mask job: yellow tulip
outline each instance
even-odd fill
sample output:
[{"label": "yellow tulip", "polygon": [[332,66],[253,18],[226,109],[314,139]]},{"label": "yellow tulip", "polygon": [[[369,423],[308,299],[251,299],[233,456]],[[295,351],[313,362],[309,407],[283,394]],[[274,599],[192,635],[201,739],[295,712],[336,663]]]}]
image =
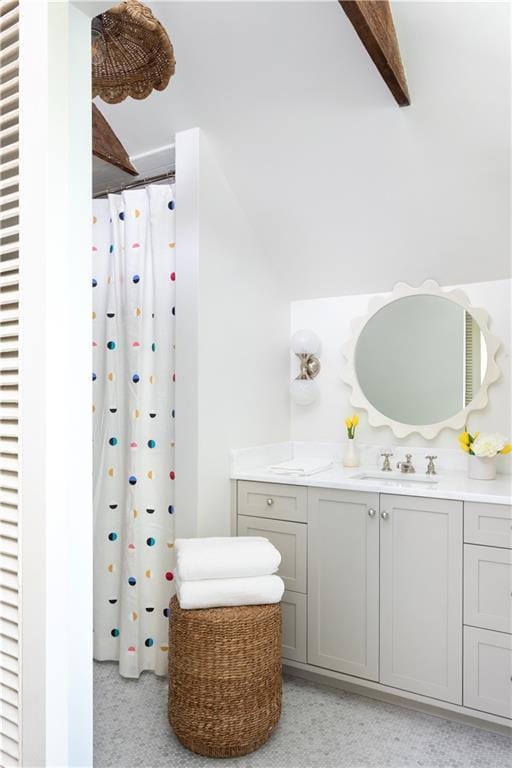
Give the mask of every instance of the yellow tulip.
[{"label": "yellow tulip", "polygon": [[499,453],[502,454],[507,454],[512,452],[512,444],[509,443],[504,446]]},{"label": "yellow tulip", "polygon": [[462,449],[466,452],[469,452],[469,445],[465,444],[461,444]]},{"label": "yellow tulip", "polygon": [[345,420],[345,424],[348,430],[352,428],[352,422],[350,418],[348,416]]},{"label": "yellow tulip", "polygon": [[459,435],[458,439],[461,444],[462,447],[467,446],[471,443],[469,433],[465,432],[464,432]]},{"label": "yellow tulip", "polygon": [[357,426],[359,423],[359,418],[357,414],[354,414],[352,417],[352,424],[353,426]]}]

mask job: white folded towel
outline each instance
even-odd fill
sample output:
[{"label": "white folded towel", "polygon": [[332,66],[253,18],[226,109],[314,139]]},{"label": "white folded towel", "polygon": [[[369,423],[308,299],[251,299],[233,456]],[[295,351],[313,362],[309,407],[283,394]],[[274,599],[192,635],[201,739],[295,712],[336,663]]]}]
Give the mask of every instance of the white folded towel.
[{"label": "white folded towel", "polygon": [[275,575],[242,578],[212,579],[197,581],[182,581],[177,577],[175,581],[177,594],[181,609],[194,609],[233,606],[267,604],[280,602],[284,591],[284,584],[281,578]]},{"label": "white folded towel", "polygon": [[182,581],[196,581],[206,579],[215,579],[266,576],[276,572],[281,562],[281,554],[265,537],[245,537],[218,537],[190,539],[179,539],[175,540],[176,564],[176,576]]},{"label": "white folded towel", "polygon": [[332,467],[332,460],[326,459],[304,458],[306,459],[294,459],[275,465],[270,466],[269,469],[272,473],[286,475],[307,476],[328,470]]}]

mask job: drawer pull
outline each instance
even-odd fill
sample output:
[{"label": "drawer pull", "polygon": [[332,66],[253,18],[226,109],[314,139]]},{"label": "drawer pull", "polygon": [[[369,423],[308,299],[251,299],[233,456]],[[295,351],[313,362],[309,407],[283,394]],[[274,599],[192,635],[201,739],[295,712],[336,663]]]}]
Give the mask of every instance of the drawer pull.
[{"label": "drawer pull", "polygon": [[274,500],[272,498],[268,498],[267,500],[267,504],[268,506],[272,506],[274,504]]},{"label": "drawer pull", "polygon": [[387,520],[389,517],[389,513],[385,510],[381,512],[381,517],[383,520]]},{"label": "drawer pull", "polygon": [[376,510],[372,508],[369,508],[368,511],[368,515],[370,518],[374,518],[376,514]]}]

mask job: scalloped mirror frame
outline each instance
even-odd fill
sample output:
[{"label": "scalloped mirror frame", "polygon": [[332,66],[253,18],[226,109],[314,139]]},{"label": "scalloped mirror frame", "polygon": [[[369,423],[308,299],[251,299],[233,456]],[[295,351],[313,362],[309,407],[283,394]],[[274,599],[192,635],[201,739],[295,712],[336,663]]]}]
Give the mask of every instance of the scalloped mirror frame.
[{"label": "scalloped mirror frame", "polygon": [[[376,296],[370,300],[367,314],[352,321],[352,338],[342,348],[346,363],[342,372],[341,378],[352,390],[349,402],[355,407],[367,411],[369,425],[373,427],[390,427],[396,437],[402,438],[418,432],[425,439],[434,439],[442,429],[461,429],[467,422],[468,416],[472,412],[484,409],[488,402],[488,387],[500,377],[500,370],[495,360],[496,354],[500,346],[500,340],[488,330],[489,316],[486,310],[473,307],[464,293],[459,290],[445,291],[433,280],[429,279],[416,288],[404,283],[397,283],[387,297]],[[367,322],[385,306],[399,299],[417,295],[427,295],[436,296],[451,300],[469,312],[477,323],[484,338],[487,350],[487,365],[485,377],[480,388],[473,399],[467,406],[452,417],[436,423],[423,425],[411,425],[395,421],[385,416],[376,409],[365,396],[359,384],[355,369],[355,351],[360,334]]]}]

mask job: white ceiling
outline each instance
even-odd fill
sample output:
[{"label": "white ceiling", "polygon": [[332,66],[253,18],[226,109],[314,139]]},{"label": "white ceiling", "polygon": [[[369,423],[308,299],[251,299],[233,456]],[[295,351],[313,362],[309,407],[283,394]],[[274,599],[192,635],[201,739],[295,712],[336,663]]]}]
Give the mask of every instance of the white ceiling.
[{"label": "white ceiling", "polygon": [[428,276],[446,284],[501,278],[509,274],[509,121],[510,105],[509,60],[510,29],[508,3],[399,2],[392,5],[413,103],[410,108],[398,108],[336,1],[318,2],[154,2],[148,3],[168,30],[175,48],[178,69],[167,90],[140,102],[129,100],[117,106],[98,104],[131,156],[171,143],[176,131],[199,125],[207,135],[229,181],[284,280],[290,299],[387,290],[399,279],[416,284]]}]

